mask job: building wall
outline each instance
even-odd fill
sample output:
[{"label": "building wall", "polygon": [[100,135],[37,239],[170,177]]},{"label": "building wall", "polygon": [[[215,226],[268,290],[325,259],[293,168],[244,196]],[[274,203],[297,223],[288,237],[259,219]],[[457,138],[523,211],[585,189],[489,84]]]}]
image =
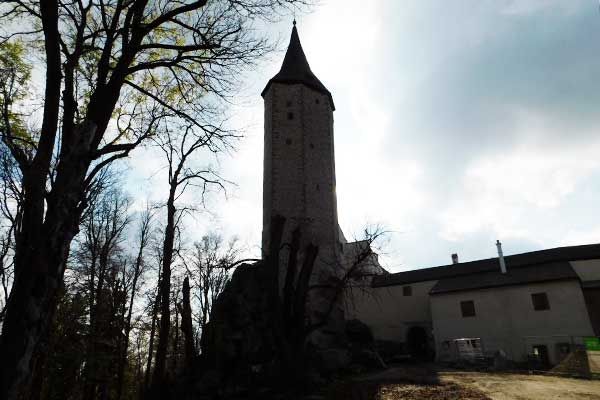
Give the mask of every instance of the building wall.
[{"label": "building wall", "polygon": [[570,263],[573,268],[583,282],[590,281],[600,281],[600,262],[599,258],[594,260],[571,261]]},{"label": "building wall", "polygon": [[[600,287],[596,285],[594,287],[584,288],[583,293],[585,300],[589,317],[591,321],[596,336],[600,336]],[[584,284],[587,282],[600,281],[600,260],[595,260],[573,261],[570,263]]]},{"label": "building wall", "polygon": [[[335,183],[333,120],[333,110],[328,96],[301,84],[287,84],[272,82],[264,96],[265,108],[263,204],[263,237],[262,244],[263,256],[267,255],[269,248],[271,218],[277,214],[286,218],[282,240],[282,244],[291,243],[292,232],[299,227],[301,236],[298,253],[296,274],[298,274],[304,262],[306,246],[310,243],[318,246],[318,255],[313,268],[310,285],[322,284],[333,275],[339,276],[343,274],[339,254],[340,250]],[[308,316],[312,323],[320,323],[334,302],[333,310],[328,314],[327,325],[313,333],[311,339],[312,343],[325,347],[343,330],[344,315],[341,301],[333,297],[334,292],[322,289],[309,291],[307,302],[311,311]],[[279,284],[282,291],[288,270],[289,246],[283,246],[280,252],[280,263]]]},{"label": "building wall", "polygon": [[376,339],[404,343],[409,329],[414,326],[420,326],[426,328],[432,328],[429,292],[437,281],[429,281],[404,285],[412,287],[412,296],[403,296],[403,289],[402,285],[365,289],[366,292],[360,289],[354,289],[347,293],[346,319],[356,318],[370,326]]},{"label": "building wall", "polygon": [[[551,363],[557,363],[556,344],[571,340],[572,336],[585,336],[594,335],[587,312],[579,280],[570,280],[508,287],[477,290],[435,295],[431,297],[431,310],[433,321],[433,329],[438,357],[440,356],[443,342],[458,338],[481,337],[485,353],[492,353],[502,349],[509,358],[518,361],[525,361],[527,354],[531,352],[534,345],[547,345]],[[531,293],[547,292],[550,310],[535,311],[532,304]],[[474,300],[476,317],[462,317],[460,301]]]},{"label": "building wall", "polygon": [[333,112],[328,96],[300,84],[273,83],[265,94],[264,177],[263,186],[263,254],[268,250],[270,217],[279,214],[287,218],[284,241],[288,242],[292,232],[297,226],[301,226],[303,238],[301,246],[310,242],[320,245],[320,258],[331,257],[328,253],[338,247],[338,232],[335,178],[333,131]]}]

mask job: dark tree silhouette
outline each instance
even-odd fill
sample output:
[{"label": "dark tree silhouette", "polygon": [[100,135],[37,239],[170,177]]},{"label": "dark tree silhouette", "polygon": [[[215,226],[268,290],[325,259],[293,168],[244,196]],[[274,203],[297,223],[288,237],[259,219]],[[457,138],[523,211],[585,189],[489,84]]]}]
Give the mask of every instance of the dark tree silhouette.
[{"label": "dark tree silhouette", "polygon": [[215,233],[210,233],[203,236],[201,241],[195,243],[191,253],[187,258],[185,265],[189,275],[192,277],[194,289],[194,297],[198,304],[199,309],[196,314],[200,332],[205,328],[208,322],[212,306],[218,296],[223,290],[229,279],[233,267],[240,262],[239,258],[240,252],[237,242],[235,238],[225,244],[221,236]]},{"label": "dark tree silhouette", "polygon": [[[24,74],[13,68],[8,71],[17,73],[8,99],[3,97],[1,136],[19,167],[22,177],[20,185],[23,193],[21,224],[15,233],[14,266],[14,282],[5,312],[0,348],[3,367],[0,371],[0,398],[14,399],[31,374],[31,359],[37,344],[46,332],[63,278],[72,239],[77,233],[81,216],[86,207],[86,196],[98,173],[116,159],[127,157],[131,151],[155,133],[156,125],[166,116],[177,117],[206,132],[206,140],[208,144],[221,129],[207,122],[207,96],[213,94],[222,97],[235,87],[241,69],[263,54],[269,47],[264,40],[255,36],[250,24],[257,18],[268,18],[282,5],[303,2],[292,0],[228,0],[219,2],[171,0],[40,1],[24,0],[6,0],[2,5],[0,24],[4,29],[0,43],[13,43],[17,38],[26,43],[28,51],[41,51],[45,80],[40,126],[27,128],[13,96],[24,83]],[[118,128],[109,130],[112,121]]]},{"label": "dark tree silhouette", "polygon": [[190,297],[190,290],[189,277],[185,277],[183,284],[182,293],[183,297],[181,302],[178,306],[182,317],[181,329],[184,335],[184,368],[189,371],[191,371],[193,366],[193,361],[196,355],[196,351],[194,341],[194,336],[192,318],[192,313]]},{"label": "dark tree silhouette", "polygon": [[160,396],[165,396],[166,385],[165,378],[165,371],[171,323],[171,271],[175,256],[175,244],[177,231],[180,227],[181,219],[191,209],[184,206],[178,206],[177,201],[189,187],[201,187],[203,195],[210,185],[223,186],[222,179],[211,170],[202,166],[198,166],[194,159],[200,150],[208,147],[211,151],[218,151],[221,147],[229,145],[227,141],[232,135],[222,132],[216,137],[211,138],[212,144],[208,144],[205,130],[197,130],[195,126],[190,125],[173,130],[172,126],[166,125],[163,133],[154,140],[165,155],[168,172],[169,191],[166,203],[166,222],[162,249],[160,283],[160,318],[157,349],[152,379],[153,395]]}]

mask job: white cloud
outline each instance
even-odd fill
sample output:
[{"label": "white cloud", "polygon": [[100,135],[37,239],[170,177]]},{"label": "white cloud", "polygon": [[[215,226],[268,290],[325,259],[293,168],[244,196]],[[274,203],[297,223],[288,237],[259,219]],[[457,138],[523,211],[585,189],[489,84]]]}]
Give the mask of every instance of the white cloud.
[{"label": "white cloud", "polygon": [[[600,218],[591,206],[595,195],[600,202],[600,143],[595,137],[600,122],[592,105],[600,88],[594,69],[598,43],[588,32],[600,33],[600,28],[590,25],[589,13],[598,11],[582,1],[543,0],[429,2],[425,1],[387,2],[367,2],[355,0],[329,0],[312,13],[298,18],[299,34],[312,69],[332,93],[336,104],[335,123],[337,190],[340,223],[349,238],[368,222],[379,222],[399,234],[392,235],[388,260],[393,269],[448,263],[450,252],[459,251],[463,260],[490,255],[495,237],[508,240],[507,249],[532,250],[551,246],[599,240]],[[236,153],[220,159],[221,173],[238,184],[229,190],[227,202],[219,195],[210,198],[214,215],[202,213],[189,223],[188,236],[200,236],[209,229],[218,229],[226,235],[239,235],[253,256],[258,254],[262,224],[263,103],[259,93],[269,78],[278,71],[284,54],[280,53],[250,74],[243,101],[231,111],[233,126],[247,128]],[[157,171],[156,160],[145,151],[140,151],[131,159],[133,191],[159,199],[165,184],[147,181],[145,177]],[[292,24],[290,19],[269,28],[286,46]],[[545,10],[555,10],[549,31]],[[185,201],[197,201],[192,194]]]},{"label": "white cloud", "polygon": [[[454,199],[441,213],[442,237],[455,241],[460,240],[466,235],[482,230],[489,229],[501,236],[519,237],[533,239],[538,237],[539,222],[534,219],[535,212],[544,212],[544,209],[554,209],[560,207],[568,196],[575,194],[577,190],[592,174],[600,169],[600,159],[594,155],[600,154],[600,140],[585,147],[561,147],[549,148],[539,143],[524,144],[500,153],[475,160],[466,170]],[[563,241],[562,237],[556,237],[554,241]]]},{"label": "white cloud", "polygon": [[[526,15],[551,9],[558,10],[568,13],[573,13],[579,7],[581,3],[577,1],[551,0],[504,0],[501,11],[502,13],[512,15]],[[494,3],[498,3],[495,0]]]}]

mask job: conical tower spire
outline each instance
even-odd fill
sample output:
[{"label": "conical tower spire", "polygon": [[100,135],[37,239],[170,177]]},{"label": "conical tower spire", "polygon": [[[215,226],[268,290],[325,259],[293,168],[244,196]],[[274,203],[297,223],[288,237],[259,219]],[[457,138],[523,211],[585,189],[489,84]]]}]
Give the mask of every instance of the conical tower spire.
[{"label": "conical tower spire", "polygon": [[296,25],[296,21],[294,19],[290,41],[287,49],[281,69],[274,77],[270,79],[265,88],[261,94],[263,97],[273,82],[288,84],[303,84],[321,93],[328,95],[332,109],[335,109],[331,93],[326,88],[314,74],[311,70],[308,62],[301,45]]}]

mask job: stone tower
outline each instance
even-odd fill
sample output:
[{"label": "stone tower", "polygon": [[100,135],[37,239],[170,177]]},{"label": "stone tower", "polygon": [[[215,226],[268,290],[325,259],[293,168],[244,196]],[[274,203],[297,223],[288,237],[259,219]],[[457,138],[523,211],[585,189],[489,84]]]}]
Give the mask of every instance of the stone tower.
[{"label": "stone tower", "polygon": [[303,245],[310,242],[319,246],[319,264],[334,265],[333,261],[338,259],[340,236],[337,217],[335,166],[334,161],[333,115],[334,107],[332,95],[312,72],[300,43],[297,29],[294,22],[289,45],[281,69],[267,84],[262,93],[265,107],[263,217],[262,249],[265,256],[269,248],[270,226],[271,217],[278,214],[287,218],[283,242],[289,242],[291,231],[297,227],[301,228]]}]

